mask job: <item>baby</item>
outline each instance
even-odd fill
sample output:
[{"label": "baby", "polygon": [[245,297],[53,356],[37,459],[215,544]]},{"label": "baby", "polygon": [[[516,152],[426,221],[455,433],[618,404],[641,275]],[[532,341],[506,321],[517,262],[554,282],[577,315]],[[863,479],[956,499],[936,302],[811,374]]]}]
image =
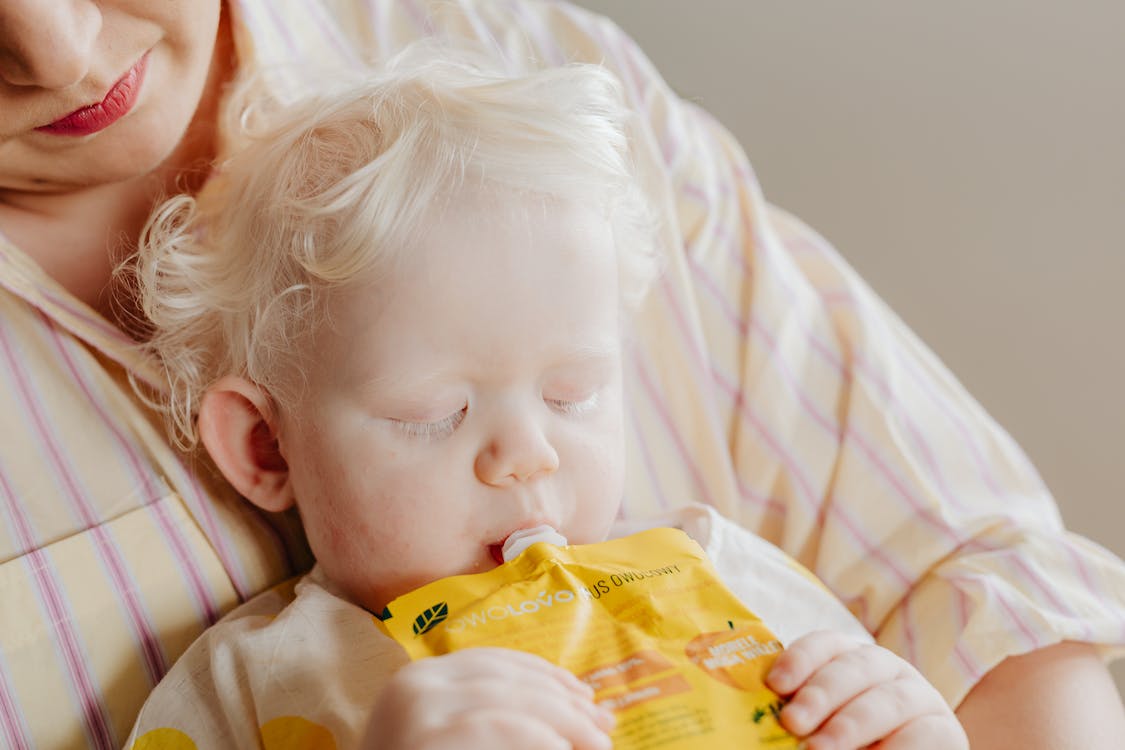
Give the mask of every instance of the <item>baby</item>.
[{"label": "baby", "polygon": [[[608,749],[614,718],[573,675],[530,654],[505,649],[470,649],[412,663],[372,622],[392,599],[437,578],[495,568],[503,542],[516,531],[549,524],[575,545],[612,537],[624,483],[622,357],[629,314],[658,270],[654,222],[630,163],[626,113],[615,81],[599,68],[579,65],[514,76],[444,57],[411,54],[377,73],[368,72],[291,102],[246,111],[246,138],[202,195],[172,199],[150,220],[137,268],[146,311],[155,326],[151,344],[170,378],[165,407],[184,447],[202,443],[214,464],[245,498],[269,512],[296,507],[318,564],[303,580],[243,604],[195,643],[151,695],[135,726],[129,747],[192,747],[543,748]],[[747,568],[760,563],[791,570],[778,550],[698,507],[659,523],[682,526],[713,554],[717,568],[769,627],[784,619],[803,623],[780,637],[791,644],[770,673],[770,687],[791,698],[780,719],[811,748],[965,748],[965,734],[941,696],[905,661],[872,643],[836,601],[799,574],[770,609],[753,592],[771,579]]]}]

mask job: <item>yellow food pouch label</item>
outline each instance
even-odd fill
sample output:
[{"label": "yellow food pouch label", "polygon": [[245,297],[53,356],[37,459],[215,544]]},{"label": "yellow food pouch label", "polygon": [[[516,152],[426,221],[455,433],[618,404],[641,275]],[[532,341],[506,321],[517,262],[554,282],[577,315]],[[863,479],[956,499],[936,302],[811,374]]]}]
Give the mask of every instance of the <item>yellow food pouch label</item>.
[{"label": "yellow food pouch label", "polygon": [[573,672],[595,690],[595,701],[615,711],[617,723],[612,737],[616,750],[707,750],[730,747],[784,750],[800,748],[803,744],[779,725],[777,716],[784,702],[762,682],[782,646],[765,625],[723,584],[700,546],[680,529],[660,528],[597,544],[559,547],[543,542],[533,544],[517,558],[487,572],[441,579],[393,600],[381,615],[381,627],[416,660],[460,649],[487,646],[511,648],[536,654]]}]

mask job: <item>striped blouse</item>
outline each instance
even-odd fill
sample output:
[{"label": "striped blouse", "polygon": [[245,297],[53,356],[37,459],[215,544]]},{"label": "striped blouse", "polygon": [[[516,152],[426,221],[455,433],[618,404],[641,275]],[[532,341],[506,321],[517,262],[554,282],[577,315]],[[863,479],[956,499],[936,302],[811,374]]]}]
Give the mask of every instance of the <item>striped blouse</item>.
[{"label": "striped blouse", "polygon": [[[604,19],[551,0],[351,0],[232,0],[240,66],[348,64],[381,59],[422,35],[453,35],[553,66],[569,60],[601,62],[619,76],[639,117],[635,135],[639,167],[663,210],[667,270],[640,313],[627,362],[629,473],[623,515],[636,517],[700,500],[776,544],[817,574],[881,642],[916,664],[955,706],[982,675],[1004,658],[1066,639],[1100,644],[1107,657],[1125,646],[1125,565],[1107,550],[1064,530],[1053,500],[1019,448],[823,239],[795,219],[765,202],[739,144],[706,113],[675,96],[628,37]],[[119,747],[151,687],[203,628],[244,599],[308,567],[307,553],[287,520],[254,513],[207,470],[171,449],[158,419],[135,397],[128,380],[161,381],[127,338],[45,275],[25,254],[0,238],[0,748]]]}]

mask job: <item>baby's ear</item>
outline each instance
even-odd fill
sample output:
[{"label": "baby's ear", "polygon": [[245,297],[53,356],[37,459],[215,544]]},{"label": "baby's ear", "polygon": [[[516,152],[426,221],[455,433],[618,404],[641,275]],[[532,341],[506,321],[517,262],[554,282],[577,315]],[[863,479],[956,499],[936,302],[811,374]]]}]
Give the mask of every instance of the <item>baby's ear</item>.
[{"label": "baby's ear", "polygon": [[289,479],[289,467],[280,452],[271,400],[259,387],[241,377],[225,376],[209,388],[203,397],[198,418],[198,427],[201,440],[218,468],[237,491],[260,508],[273,512],[285,510],[293,504],[294,499]]}]

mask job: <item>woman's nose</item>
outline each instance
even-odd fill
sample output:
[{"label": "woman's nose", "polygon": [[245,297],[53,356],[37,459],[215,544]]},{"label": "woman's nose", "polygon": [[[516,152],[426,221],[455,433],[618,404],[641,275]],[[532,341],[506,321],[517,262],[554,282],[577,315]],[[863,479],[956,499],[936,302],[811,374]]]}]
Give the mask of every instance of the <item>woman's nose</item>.
[{"label": "woman's nose", "polygon": [[34,86],[47,89],[62,89],[80,82],[87,75],[95,50],[95,44],[102,25],[102,14],[97,4],[89,0],[3,0],[0,4],[0,79],[14,86]]},{"label": "woman's nose", "polygon": [[553,473],[559,467],[559,456],[542,429],[530,415],[514,414],[497,423],[476,457],[474,469],[479,480],[486,484],[499,487],[510,485]]}]

